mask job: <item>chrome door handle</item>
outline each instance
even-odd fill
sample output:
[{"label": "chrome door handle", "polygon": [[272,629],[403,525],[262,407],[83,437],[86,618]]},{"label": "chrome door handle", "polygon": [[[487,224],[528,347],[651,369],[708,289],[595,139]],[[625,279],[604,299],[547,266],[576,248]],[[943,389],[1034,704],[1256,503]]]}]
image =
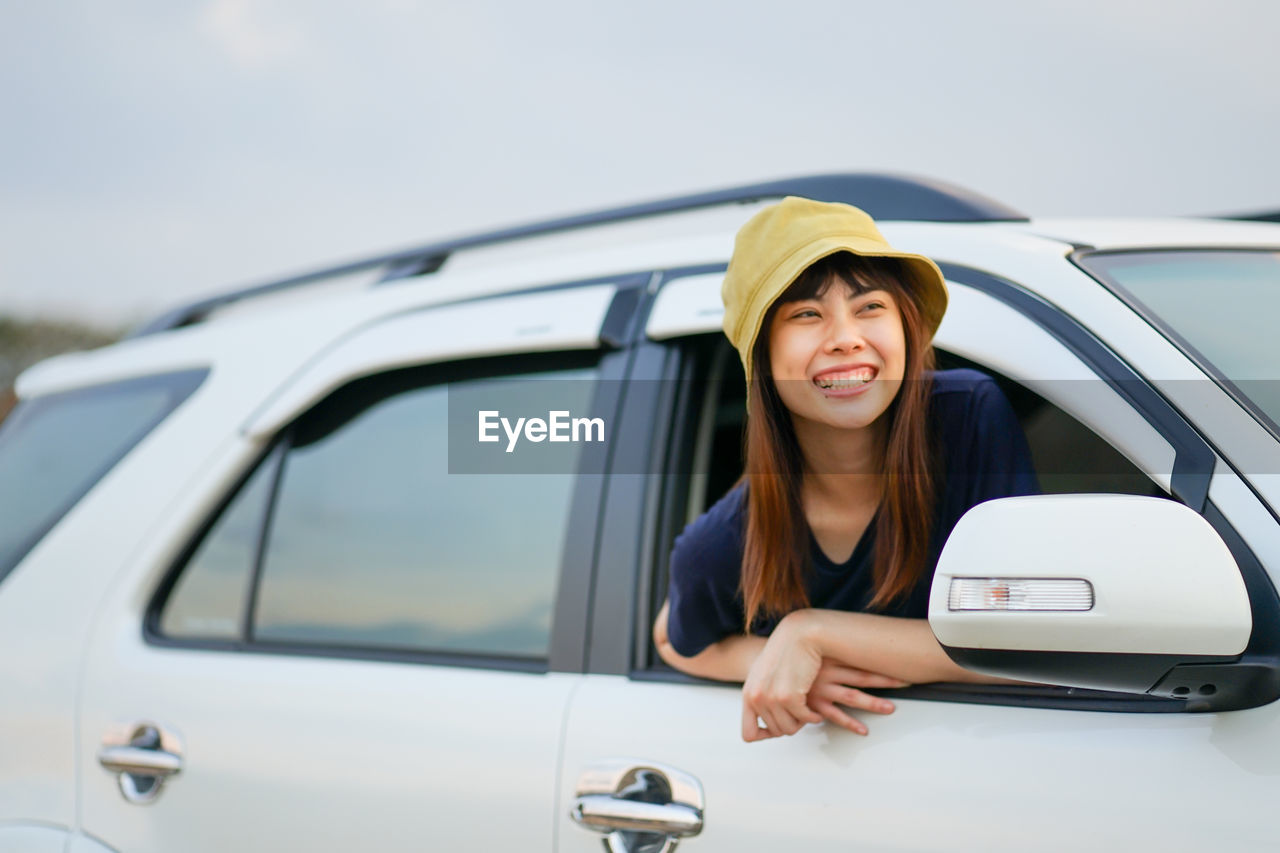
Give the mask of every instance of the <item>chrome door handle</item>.
[{"label": "chrome door handle", "polygon": [[600,831],[627,830],[674,835],[683,837],[695,834],[702,828],[702,816],[694,809],[679,803],[656,804],[620,799],[610,795],[597,794],[577,797],[571,817],[582,826]]},{"label": "chrome door handle", "polygon": [[182,761],[179,755],[163,751],[129,746],[105,747],[98,753],[99,763],[109,771],[113,772],[166,777],[180,772]]},{"label": "chrome door handle", "polygon": [[680,838],[697,835],[703,827],[704,798],[701,783],[692,775],[663,764],[633,760],[620,759],[601,762],[587,767],[580,776],[570,817],[582,827],[605,834],[605,847],[611,853],[631,853],[642,849],[671,853]]},{"label": "chrome door handle", "polygon": [[136,804],[150,803],[158,797],[166,780],[180,773],[183,765],[182,748],[176,736],[152,723],[141,723],[117,728],[103,737],[103,745],[97,756],[100,764],[109,772],[117,774],[121,793],[128,802]]}]

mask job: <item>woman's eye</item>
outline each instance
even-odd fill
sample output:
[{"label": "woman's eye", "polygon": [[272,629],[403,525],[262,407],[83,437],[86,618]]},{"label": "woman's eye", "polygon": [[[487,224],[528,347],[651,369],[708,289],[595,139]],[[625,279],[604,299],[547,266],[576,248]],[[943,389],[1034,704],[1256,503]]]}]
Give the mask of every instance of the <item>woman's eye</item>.
[{"label": "woman's eye", "polygon": [[862,311],[882,310],[886,307],[884,303],[876,301],[872,301],[862,306]]},{"label": "woman's eye", "polygon": [[793,319],[819,316],[817,310],[811,309],[802,309],[796,312],[792,316]]}]

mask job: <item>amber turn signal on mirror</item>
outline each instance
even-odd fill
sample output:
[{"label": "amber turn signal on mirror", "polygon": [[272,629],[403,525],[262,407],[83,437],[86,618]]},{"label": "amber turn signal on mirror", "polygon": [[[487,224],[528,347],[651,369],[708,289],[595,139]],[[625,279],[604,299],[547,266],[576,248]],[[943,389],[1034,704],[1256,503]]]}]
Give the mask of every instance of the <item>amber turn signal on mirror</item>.
[{"label": "amber turn signal on mirror", "polygon": [[1094,605],[1093,588],[1089,581],[1080,578],[1058,579],[1034,578],[991,578],[957,577],[951,579],[947,603],[949,611],[1089,611]]}]

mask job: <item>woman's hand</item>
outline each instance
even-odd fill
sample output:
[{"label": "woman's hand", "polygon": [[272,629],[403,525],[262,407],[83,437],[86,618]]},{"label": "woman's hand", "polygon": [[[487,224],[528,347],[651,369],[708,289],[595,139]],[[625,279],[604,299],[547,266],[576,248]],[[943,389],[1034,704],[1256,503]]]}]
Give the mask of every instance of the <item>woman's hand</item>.
[{"label": "woman's hand", "polygon": [[868,694],[857,688],[894,688],[908,686],[905,681],[876,673],[843,665],[833,659],[824,659],[807,696],[807,706],[830,722],[859,735],[867,735],[866,726],[843,710],[839,705],[887,715],[895,710],[893,703],[885,699]]},{"label": "woman's hand", "polygon": [[822,668],[823,658],[807,628],[806,611],[795,611],[781,620],[750,668],[743,687],[742,738],[749,742],[795,733],[807,723],[821,722],[823,717],[808,706],[807,698]]},{"label": "woman's hand", "polygon": [[891,702],[865,693],[857,688],[885,688],[906,686],[904,681],[823,658],[820,640],[821,611],[801,610],[790,614],[781,621],[750,668],[743,689],[742,738],[749,742],[795,733],[807,723],[819,723],[824,719],[858,734],[866,735],[867,727],[840,708],[838,704],[878,713],[890,713],[895,709]]}]

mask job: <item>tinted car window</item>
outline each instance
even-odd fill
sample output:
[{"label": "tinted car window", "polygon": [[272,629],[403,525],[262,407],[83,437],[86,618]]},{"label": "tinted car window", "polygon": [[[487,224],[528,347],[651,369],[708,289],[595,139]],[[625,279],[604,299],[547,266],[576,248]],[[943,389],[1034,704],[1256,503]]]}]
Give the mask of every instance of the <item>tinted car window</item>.
[{"label": "tinted car window", "polygon": [[102,477],[199,385],[207,371],[186,371],[102,385],[32,399],[19,405],[0,426],[0,580],[5,576]]},{"label": "tinted car window", "polygon": [[279,454],[275,454],[257,469],[204,537],[177,581],[160,623],[161,632],[172,637],[192,638],[235,639],[241,636],[248,591],[266,516],[265,512],[276,470]]},{"label": "tinted car window", "polygon": [[[299,424],[300,441],[286,455],[264,556],[252,637],[257,640],[541,657],[547,653],[552,608],[574,478],[571,474],[450,474],[448,450],[449,387],[436,385],[405,391],[377,402],[337,428],[312,437],[308,424]],[[542,375],[569,381],[580,391],[579,412],[589,407],[590,372],[578,370]],[[513,395],[527,394],[535,399],[507,401],[511,410],[537,408],[537,382],[509,386]],[[455,396],[465,383],[452,383]]]},{"label": "tinted car window", "polygon": [[1231,387],[1280,434],[1280,385],[1277,367],[1274,318],[1280,310],[1280,253],[1261,251],[1196,251],[1178,250],[1085,255],[1080,263],[1134,301],[1186,350]]}]

